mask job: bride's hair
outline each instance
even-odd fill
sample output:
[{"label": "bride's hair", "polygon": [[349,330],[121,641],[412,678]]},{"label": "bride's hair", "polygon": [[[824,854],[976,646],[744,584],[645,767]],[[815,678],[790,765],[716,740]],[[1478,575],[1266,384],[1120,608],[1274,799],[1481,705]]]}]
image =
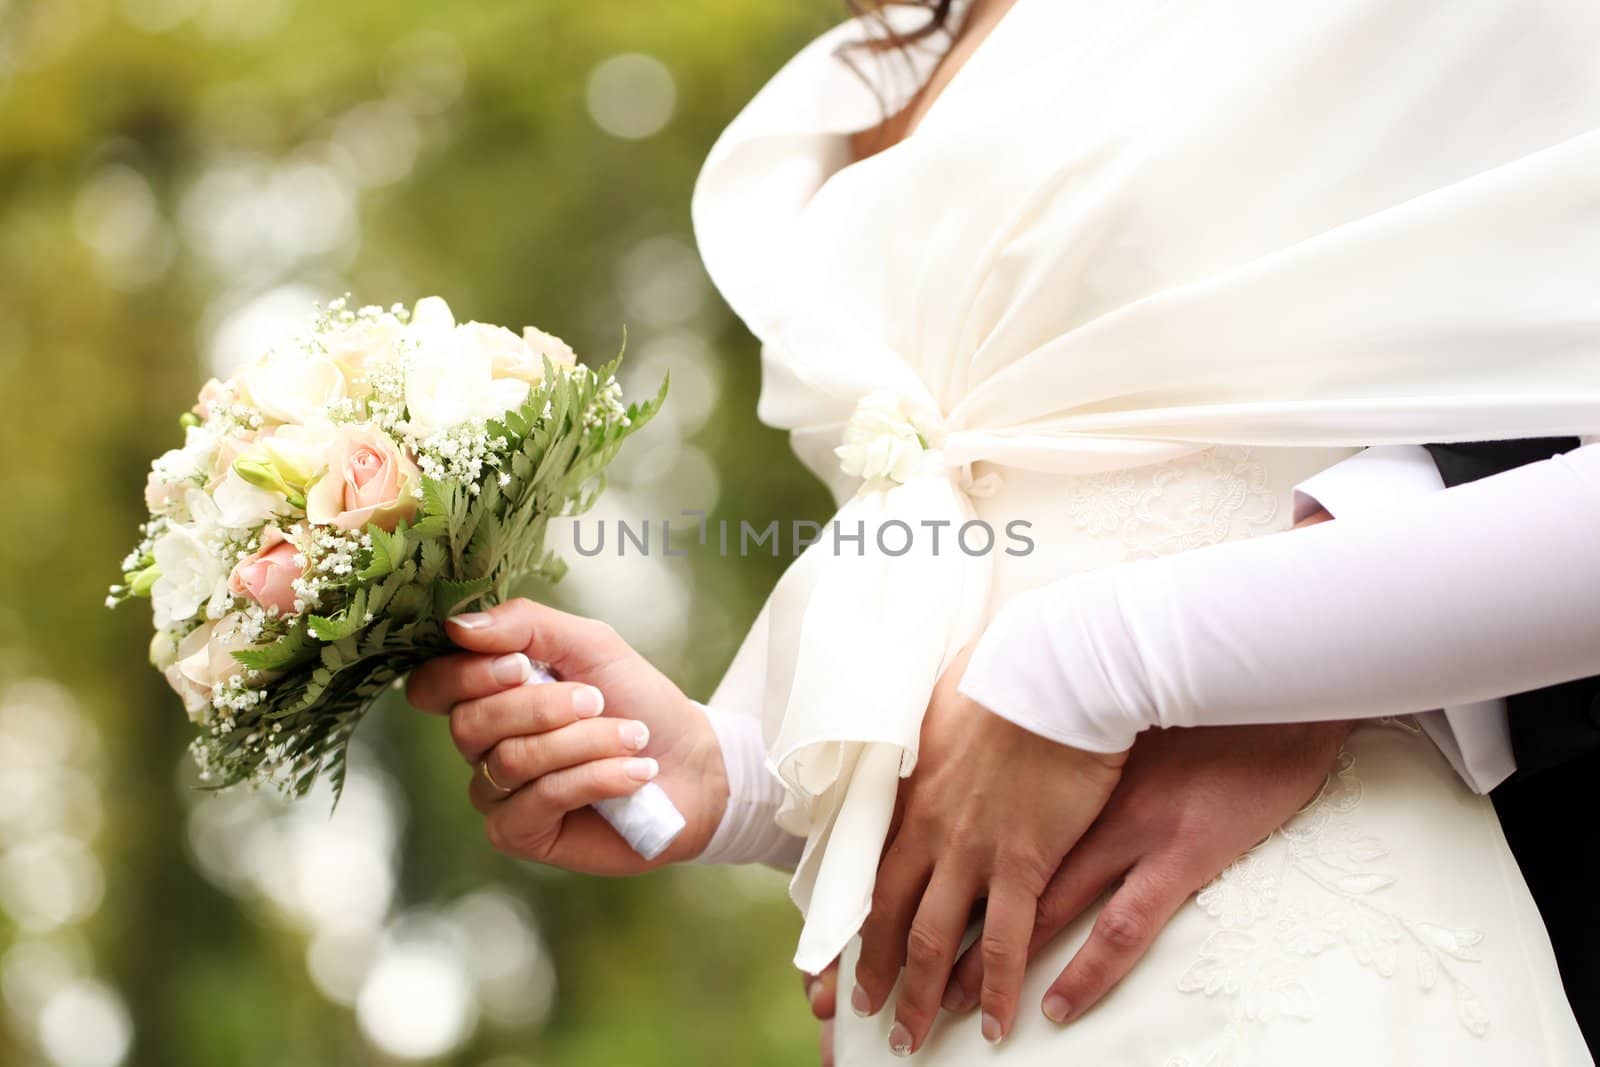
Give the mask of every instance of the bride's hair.
[{"label": "bride's hair", "polygon": [[[867,46],[870,50],[881,51],[902,48],[911,43],[944,30],[949,22],[954,0],[845,0],[845,5],[855,16],[872,16],[878,18],[883,26],[884,36]],[[927,9],[928,19],[909,33],[896,33],[882,18],[882,9],[888,6],[899,6]]]},{"label": "bride's hair", "polygon": [[[892,52],[898,52],[910,63],[908,49],[914,44],[949,29],[954,0],[845,0],[845,6],[853,16],[874,18],[883,31],[871,40],[856,43],[841,50],[839,56],[862,80],[872,85],[872,80],[854,61],[849,52],[862,51],[880,56]],[[895,6],[925,9],[928,18],[910,31],[897,32],[883,16],[883,8]]]}]

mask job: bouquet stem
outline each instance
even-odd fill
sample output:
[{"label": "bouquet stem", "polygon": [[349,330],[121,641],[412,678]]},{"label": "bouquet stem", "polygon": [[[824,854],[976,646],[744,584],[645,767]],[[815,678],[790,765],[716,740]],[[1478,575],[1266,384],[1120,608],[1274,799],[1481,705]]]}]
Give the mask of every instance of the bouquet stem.
[{"label": "bouquet stem", "polygon": [[652,860],[658,857],[685,827],[686,821],[663,789],[652,781],[632,795],[599,801],[593,807],[643,859]]},{"label": "bouquet stem", "polygon": [[[643,859],[652,860],[658,857],[686,826],[685,818],[658,784],[650,782],[631,795],[599,801],[592,806]],[[556,682],[556,677],[545,664],[534,663],[535,683]]]}]

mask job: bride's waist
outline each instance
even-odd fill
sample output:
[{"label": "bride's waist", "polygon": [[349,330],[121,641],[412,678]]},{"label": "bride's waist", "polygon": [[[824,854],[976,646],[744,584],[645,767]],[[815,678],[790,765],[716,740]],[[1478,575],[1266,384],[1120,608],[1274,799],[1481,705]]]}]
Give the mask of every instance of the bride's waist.
[{"label": "bride's waist", "polygon": [[1074,478],[1012,469],[1002,472],[997,490],[973,502],[979,518],[995,531],[999,547],[994,553],[991,612],[1022,591],[1068,575],[1138,559],[1156,557],[1287,529],[1293,524],[1293,489],[1301,482],[1352,454],[1353,449],[1256,448],[1221,446],[1168,462]]}]

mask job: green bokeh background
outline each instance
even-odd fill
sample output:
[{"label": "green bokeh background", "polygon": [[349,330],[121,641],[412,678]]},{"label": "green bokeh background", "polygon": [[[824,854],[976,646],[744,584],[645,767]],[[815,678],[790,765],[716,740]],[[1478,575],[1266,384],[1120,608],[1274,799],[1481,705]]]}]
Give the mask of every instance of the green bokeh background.
[{"label": "green bokeh background", "polygon": [[[308,925],[264,894],[203,873],[190,839],[198,804],[180,768],[189,725],[145,657],[149,618],[137,607],[106,613],[100,603],[142,516],[140,492],[149,459],[177,443],[176,413],[187,407],[239,309],[304,291],[389,304],[438,291],[467,319],[544,326],[593,359],[609,356],[627,325],[634,350],[700,353],[688,376],[708,410],[676,438],[638,444],[661,461],[648,480],[671,487],[677,464],[696,473],[686,505],[754,521],[822,517],[826,497],[755,413],[757,346],[684,259],[693,179],[716,133],[792,52],[840,15],[832,0],[761,4],[743,0],[0,0],[0,849],[0,1064],[77,1066],[59,1035],[76,1017],[55,1004],[56,1044],[40,1038],[52,988],[91,980],[123,1005],[133,1038],[123,1062],[178,1067],[400,1063],[307,974]],[[385,924],[443,908],[486,885],[527,904],[555,990],[548,1012],[513,1026],[482,1017],[435,1062],[475,1066],[815,1063],[815,1030],[787,960],[799,925],[776,872],[685,869],[614,883],[533,869],[493,855],[463,794],[466,775],[441,724],[390,702],[363,727],[365,757],[403,809]],[[697,554],[674,565],[673,638],[660,641],[655,602],[612,597],[614,625],[656,632],[659,663],[695,697],[708,695],[782,564]],[[649,54],[669,70],[676,105],[661,131],[636,140],[606,133],[591,114],[591,72],[619,53]],[[92,857],[58,877],[48,852],[64,841]],[[73,770],[41,780],[38,752]]]}]

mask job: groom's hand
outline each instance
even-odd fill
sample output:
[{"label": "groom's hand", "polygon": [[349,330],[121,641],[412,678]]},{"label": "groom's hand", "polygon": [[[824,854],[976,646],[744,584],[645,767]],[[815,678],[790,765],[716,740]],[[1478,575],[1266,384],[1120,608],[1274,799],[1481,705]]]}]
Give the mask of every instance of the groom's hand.
[{"label": "groom's hand", "polygon": [[[1149,730],[1135,743],[1119,784],[1099,819],[1061,864],[1039,900],[1028,959],[1114,886],[1086,941],[1043,997],[1043,1014],[1057,1023],[1075,1020],[1100,1000],[1131,970],[1179,908],[1226,867],[1284,823],[1313,798],[1333,768],[1349,723]],[[943,1005],[950,1011],[969,1011],[994,981],[980,952],[970,949],[956,966]]]},{"label": "groom's hand", "polygon": [[[1099,915],[1089,937],[1044,996],[1041,1010],[1056,1023],[1075,1019],[1106,995],[1133,967],[1181,905],[1231,863],[1292,817],[1322,787],[1350,727],[1349,722],[1145,731],[1135,744],[1123,777],[1096,823],[1063,861],[1038,901],[1027,957],[1030,962],[1039,949],[1121,880]],[[952,1012],[970,1011],[990,988],[1012,1002],[1020,995],[1021,969],[1002,979],[985,972],[985,960],[974,946],[957,962],[942,1004]],[[1330,521],[1334,516],[1319,508],[1295,524],[1297,528]]]}]

